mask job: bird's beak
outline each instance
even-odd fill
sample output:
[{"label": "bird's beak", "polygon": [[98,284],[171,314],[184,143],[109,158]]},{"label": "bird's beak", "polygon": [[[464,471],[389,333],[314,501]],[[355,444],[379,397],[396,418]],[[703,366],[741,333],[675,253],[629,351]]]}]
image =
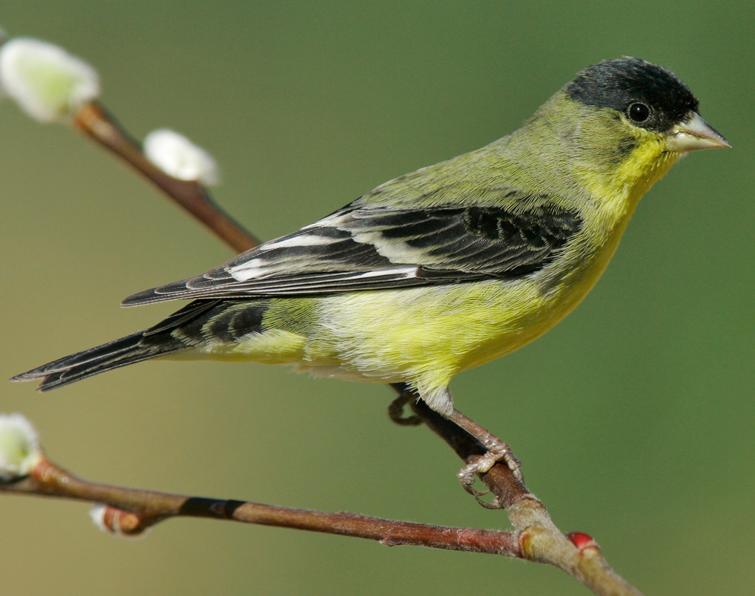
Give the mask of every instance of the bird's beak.
[{"label": "bird's beak", "polygon": [[670,151],[683,153],[695,150],[715,148],[730,148],[731,146],[722,135],[705,122],[699,114],[693,111],[689,115],[686,121],[677,125],[672,128],[667,137],[667,146]]}]

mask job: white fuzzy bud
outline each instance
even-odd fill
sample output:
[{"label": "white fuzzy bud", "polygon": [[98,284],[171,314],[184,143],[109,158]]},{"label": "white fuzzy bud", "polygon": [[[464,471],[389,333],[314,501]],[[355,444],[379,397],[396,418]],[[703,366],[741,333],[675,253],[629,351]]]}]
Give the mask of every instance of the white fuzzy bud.
[{"label": "white fuzzy bud", "polygon": [[42,455],[37,434],[30,422],[23,416],[19,414],[0,414],[0,481],[10,481],[28,475],[34,467],[41,460]]},{"label": "white fuzzy bud", "polygon": [[198,181],[209,186],[217,184],[219,180],[219,172],[218,167],[214,159],[208,152],[194,144],[184,136],[174,131],[167,129],[158,129],[148,134],[144,141],[144,151],[147,158],[164,172],[175,178],[190,181]]},{"label": "white fuzzy bud", "polygon": [[133,514],[102,504],[98,504],[90,510],[89,515],[92,521],[98,529],[108,534],[127,538],[131,539],[143,536],[148,532],[148,528],[139,528],[136,530],[128,531],[121,527],[121,520],[122,516],[133,516]]},{"label": "white fuzzy bud", "polygon": [[107,506],[103,505],[96,505],[90,509],[89,514],[92,521],[97,528],[106,533],[110,533],[110,529],[108,528],[105,522],[105,517]]},{"label": "white fuzzy bud", "polygon": [[71,117],[85,104],[97,98],[100,93],[99,75],[89,64],[70,54],[60,47],[43,41],[29,38],[16,38],[8,41],[0,46],[0,86],[6,95],[11,96],[30,117],[42,122],[64,121]]}]

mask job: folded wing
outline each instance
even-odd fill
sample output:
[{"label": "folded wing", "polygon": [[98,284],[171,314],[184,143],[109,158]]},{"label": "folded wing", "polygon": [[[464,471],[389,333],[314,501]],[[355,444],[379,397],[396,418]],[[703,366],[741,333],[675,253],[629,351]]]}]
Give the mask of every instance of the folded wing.
[{"label": "folded wing", "polygon": [[581,228],[582,220],[577,212],[547,201],[539,201],[525,209],[485,206],[397,209],[350,206],[294,233],[263,244],[202,275],[140,292],[127,298],[124,306],[176,299],[203,299],[317,295],[357,291],[468,282],[483,279],[513,279],[535,273],[546,266]]}]

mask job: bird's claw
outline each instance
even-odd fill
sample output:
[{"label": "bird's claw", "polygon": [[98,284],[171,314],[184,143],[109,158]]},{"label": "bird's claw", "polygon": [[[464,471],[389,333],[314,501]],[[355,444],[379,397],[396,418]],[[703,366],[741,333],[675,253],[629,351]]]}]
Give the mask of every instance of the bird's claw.
[{"label": "bird's claw", "polygon": [[506,444],[500,444],[489,450],[483,455],[473,458],[458,472],[457,476],[465,491],[474,496],[481,506],[491,509],[497,509],[502,506],[497,496],[491,501],[483,501],[482,497],[486,496],[491,491],[480,491],[473,486],[478,475],[486,474],[496,463],[504,462],[518,481],[522,482],[521,464]]}]

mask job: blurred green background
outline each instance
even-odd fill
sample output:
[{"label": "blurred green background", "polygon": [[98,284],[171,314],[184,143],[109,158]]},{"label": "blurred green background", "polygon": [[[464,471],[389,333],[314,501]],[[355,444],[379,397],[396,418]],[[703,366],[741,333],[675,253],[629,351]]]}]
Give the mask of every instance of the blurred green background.
[{"label": "blurred green background", "polygon": [[[175,128],[210,150],[223,166],[225,184],[215,193],[224,205],[263,238],[272,238],[322,216],[386,179],[482,145],[514,128],[579,68],[607,57],[636,54],[674,69],[701,98],[702,113],[733,143],[735,150],[691,155],[645,199],[602,283],[575,313],[543,339],[506,359],[461,376],[453,386],[461,409],[507,439],[524,462],[530,488],[547,502],[559,526],[593,533],[616,568],[649,594],[751,594],[753,589],[755,420],[752,363],[752,3],[600,2],[258,2],[26,0],[2,5],[0,23],[10,34],[47,38],[90,60],[102,72],[106,103],[138,137],[162,125]],[[505,516],[476,507],[453,479],[460,462],[426,430],[393,427],[384,413],[392,394],[382,387],[312,379],[275,367],[205,363],[153,363],[117,371],[42,397],[29,385],[0,385],[1,411],[22,411],[36,423],[52,458],[86,477],[135,486],[465,526],[501,527]],[[150,324],[174,305],[120,311],[119,299],[134,291],[204,270],[228,258],[227,249],[119,163],[63,126],[37,126],[6,101],[0,108],[3,272],[0,378]],[[370,542],[261,527],[179,520],[161,525],[142,541],[116,540],[94,529],[82,504],[4,497],[0,506],[2,594],[81,594],[582,594],[586,591],[555,569],[479,555],[381,546]]]}]

